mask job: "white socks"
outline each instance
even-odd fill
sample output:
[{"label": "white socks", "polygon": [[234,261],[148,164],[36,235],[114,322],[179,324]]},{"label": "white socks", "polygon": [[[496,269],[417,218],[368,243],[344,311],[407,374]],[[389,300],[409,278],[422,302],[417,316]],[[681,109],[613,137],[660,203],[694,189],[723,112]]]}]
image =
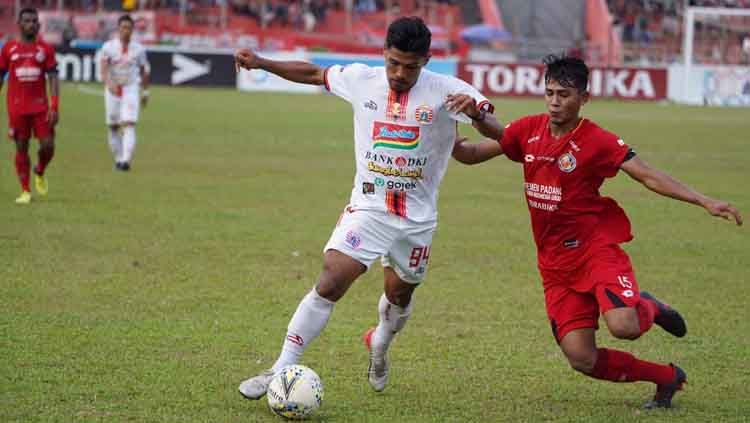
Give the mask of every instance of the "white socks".
[{"label": "white socks", "polygon": [[121,162],[130,163],[135,149],[136,144],[136,140],[135,127],[132,125],[127,125],[122,128],[123,133],[122,138],[122,149]]},{"label": "white socks", "polygon": [[108,140],[111,152],[112,152],[114,160],[119,163],[120,161],[123,146],[122,145],[122,140],[119,132],[119,128],[115,129],[109,128],[108,136]]},{"label": "white socks", "polygon": [[404,327],[412,311],[413,299],[407,307],[400,307],[389,302],[385,294],[383,294],[380,299],[378,308],[380,318],[379,323],[371,338],[371,349],[382,351],[386,351],[397,333]]},{"label": "white socks", "polygon": [[281,352],[276,362],[271,369],[275,372],[285,366],[299,363],[301,356],[306,348],[324,329],[333,310],[335,303],[320,296],[317,292],[314,287],[301,301],[288,326],[288,332]]}]

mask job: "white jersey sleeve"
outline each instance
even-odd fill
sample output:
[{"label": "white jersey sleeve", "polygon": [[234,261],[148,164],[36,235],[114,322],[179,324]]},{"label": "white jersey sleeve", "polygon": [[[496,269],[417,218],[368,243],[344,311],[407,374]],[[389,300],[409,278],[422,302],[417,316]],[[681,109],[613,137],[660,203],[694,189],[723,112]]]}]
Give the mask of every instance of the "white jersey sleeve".
[{"label": "white jersey sleeve", "polygon": [[109,40],[104,43],[103,44],[100,51],[101,51],[100,56],[102,61],[110,62],[113,57],[113,53],[112,42],[113,41]]},{"label": "white jersey sleeve", "polygon": [[[447,88],[448,92],[445,94],[464,94],[474,98],[477,104],[477,108],[480,110],[484,110],[490,113],[494,112],[494,107],[485,96],[484,96],[474,87],[464,81],[457,78],[451,78]],[[464,123],[470,123],[471,119],[463,113],[449,113],[450,117],[455,120]]]},{"label": "white jersey sleeve", "polygon": [[374,73],[371,68],[363,64],[356,63],[345,66],[339,65],[334,65],[327,68],[324,73],[325,86],[328,91],[350,103],[354,101],[354,95],[357,89],[361,89],[361,81]]}]

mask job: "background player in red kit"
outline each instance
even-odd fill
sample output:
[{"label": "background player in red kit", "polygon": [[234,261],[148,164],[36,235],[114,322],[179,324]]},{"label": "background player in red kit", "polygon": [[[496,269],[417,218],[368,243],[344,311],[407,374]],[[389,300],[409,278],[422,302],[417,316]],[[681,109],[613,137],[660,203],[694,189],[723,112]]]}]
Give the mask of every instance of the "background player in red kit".
[{"label": "background player in red kit", "polygon": [[605,178],[614,177],[620,169],[656,193],[704,207],[711,215],[734,219],[739,226],[742,222],[739,212],[728,203],[707,197],[643,162],[623,140],[587,119],[579,117],[580,108],[588,99],[587,84],[589,71],[584,62],[578,58],[549,56],[545,60],[546,101],[548,113],[522,118],[508,125],[499,140],[487,140],[475,144],[467,143],[465,138],[457,140],[453,153],[456,159],[467,164],[479,163],[504,153],[511,160],[524,164],[525,193],[538,252],[538,266],[542,277],[547,311],[556,341],[573,368],[593,378],[618,382],[650,381],[657,384],[656,396],[646,404],[647,408],[670,407],[672,398],[688,377],[680,367],[641,360],[626,352],[596,347],[595,336],[600,312],[613,336],[623,339],[637,339],[655,323],[679,338],[686,334],[686,323],[678,312],[646,292],[640,291],[628,255],[617,245],[632,239],[630,223],[624,212],[614,200],[600,195],[598,190]]},{"label": "background player in red kit", "polygon": [[[49,187],[43,173],[54,155],[54,128],[58,120],[58,105],[59,83],[54,49],[50,46],[37,38],[40,27],[37,11],[31,7],[20,10],[18,21],[21,36],[19,40],[12,40],[5,44],[0,52],[0,90],[5,74],[9,73],[8,80],[7,103],[9,118],[9,136],[16,144],[15,166],[22,190],[21,195],[16,199],[16,203],[27,204],[32,200],[29,186],[31,163],[28,151],[28,142],[33,133],[39,139],[38,162],[34,169],[36,190],[39,195],[46,195]],[[45,81],[49,81],[51,96],[50,105],[47,99]]]}]

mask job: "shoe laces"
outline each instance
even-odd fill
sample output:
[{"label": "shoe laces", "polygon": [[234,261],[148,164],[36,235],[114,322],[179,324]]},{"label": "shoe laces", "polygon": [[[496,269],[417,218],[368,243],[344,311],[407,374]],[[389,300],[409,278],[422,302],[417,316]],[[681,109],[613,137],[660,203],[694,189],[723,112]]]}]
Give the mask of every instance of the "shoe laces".
[{"label": "shoe laces", "polygon": [[370,373],[377,377],[381,377],[385,376],[386,372],[386,365],[385,354],[377,354],[374,349],[370,349]]}]

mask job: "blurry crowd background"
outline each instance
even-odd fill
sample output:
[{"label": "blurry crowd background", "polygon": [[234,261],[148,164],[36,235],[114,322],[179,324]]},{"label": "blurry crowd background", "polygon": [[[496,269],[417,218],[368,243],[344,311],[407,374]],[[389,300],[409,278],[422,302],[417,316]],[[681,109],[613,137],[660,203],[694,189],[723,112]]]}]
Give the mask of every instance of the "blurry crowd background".
[{"label": "blurry crowd background", "polygon": [[[683,35],[683,24],[685,2],[681,0],[608,0],[608,4],[624,46],[625,61],[643,64],[667,64],[682,61]],[[705,64],[750,64],[750,17],[730,16],[728,17],[713,17],[700,20],[695,24],[694,47],[694,62]],[[750,9],[750,0],[690,0],[690,6],[738,8]]]},{"label": "blurry crowd background", "polygon": [[[466,54],[469,49],[485,51],[488,60],[503,59],[536,62],[542,53],[564,50],[593,62],[608,64],[607,48],[593,42],[586,30],[585,0],[566,0],[564,5],[558,0],[19,0],[0,0],[0,37],[7,38],[15,33],[13,10],[20,5],[69,14],[48,24],[57,26],[61,43],[68,44],[85,32],[86,36],[104,40],[112,33],[110,22],[89,23],[85,29],[80,26],[80,14],[118,13],[124,11],[152,11],[156,18],[143,24],[153,26],[152,33],[185,35],[192,32],[197,37],[229,37],[224,46],[236,42],[238,32],[262,38],[266,34],[289,34],[287,38],[307,48],[317,43],[309,39],[316,37],[323,42],[322,47],[337,51],[335,44],[359,42],[371,48],[382,42],[383,32],[388,20],[402,14],[423,15],[433,31],[436,45],[446,46],[448,54]],[[682,60],[685,5],[750,9],[750,0],[607,0],[602,2],[612,17],[616,36],[621,45],[617,63],[647,66],[675,63]],[[750,65],[750,16],[714,17],[699,19],[695,24],[694,62],[706,64]],[[464,29],[485,25],[488,5],[497,8],[498,22],[504,22],[504,28],[495,31],[471,32],[486,38],[485,42],[469,39]]]}]

